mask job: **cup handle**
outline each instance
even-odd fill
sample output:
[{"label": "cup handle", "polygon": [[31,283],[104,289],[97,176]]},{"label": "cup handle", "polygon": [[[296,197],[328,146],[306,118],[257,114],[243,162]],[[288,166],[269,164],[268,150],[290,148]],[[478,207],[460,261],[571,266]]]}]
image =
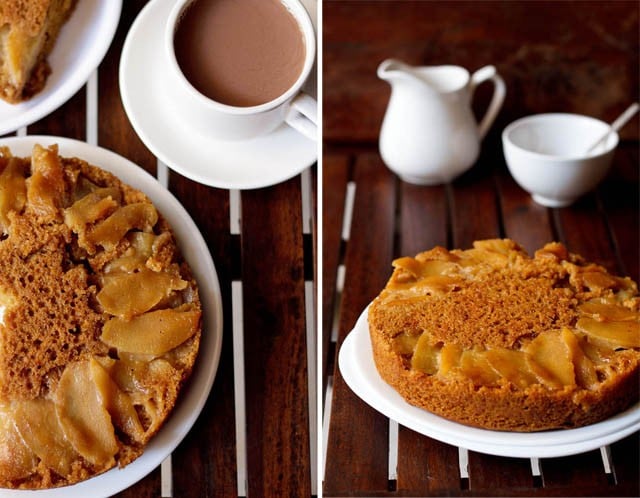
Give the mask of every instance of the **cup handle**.
[{"label": "cup handle", "polygon": [[304,93],[300,93],[292,101],[286,117],[285,122],[305,136],[313,141],[317,141],[317,103],[314,98]]},{"label": "cup handle", "polygon": [[494,92],[490,103],[485,114],[481,120],[478,129],[480,140],[484,138],[495,119],[503,104],[506,93],[506,87],[502,78],[498,75],[495,67],[491,65],[482,68],[473,73],[471,77],[471,91],[473,92],[477,86],[487,80],[491,80],[494,85]]}]

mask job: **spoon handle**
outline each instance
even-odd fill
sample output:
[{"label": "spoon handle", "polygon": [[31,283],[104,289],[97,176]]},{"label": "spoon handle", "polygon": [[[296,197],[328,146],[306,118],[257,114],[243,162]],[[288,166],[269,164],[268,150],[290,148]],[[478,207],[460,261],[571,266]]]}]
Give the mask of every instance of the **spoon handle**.
[{"label": "spoon handle", "polygon": [[616,132],[624,126],[635,114],[640,109],[640,105],[637,103],[633,103],[613,122],[608,130],[594,143],[588,148],[587,153],[591,152],[607,138],[612,131]]}]

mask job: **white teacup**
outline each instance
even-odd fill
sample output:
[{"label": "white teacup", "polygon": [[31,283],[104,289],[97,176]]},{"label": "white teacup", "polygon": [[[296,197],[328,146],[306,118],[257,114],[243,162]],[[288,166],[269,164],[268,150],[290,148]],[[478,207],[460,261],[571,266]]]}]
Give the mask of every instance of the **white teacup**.
[{"label": "white teacup", "polygon": [[185,76],[178,63],[174,43],[175,32],[182,15],[194,0],[178,0],[169,15],[165,30],[164,48],[168,61],[166,84],[167,104],[175,110],[175,115],[203,134],[214,139],[231,140],[244,140],[267,134],[279,127],[282,123],[286,123],[311,140],[317,140],[317,103],[314,98],[300,91],[314,66],[316,48],[314,28],[307,12],[299,0],[281,0],[297,22],[305,44],[305,57],[301,72],[292,86],[278,97],[263,104],[247,107],[234,106],[215,101],[197,90]]}]

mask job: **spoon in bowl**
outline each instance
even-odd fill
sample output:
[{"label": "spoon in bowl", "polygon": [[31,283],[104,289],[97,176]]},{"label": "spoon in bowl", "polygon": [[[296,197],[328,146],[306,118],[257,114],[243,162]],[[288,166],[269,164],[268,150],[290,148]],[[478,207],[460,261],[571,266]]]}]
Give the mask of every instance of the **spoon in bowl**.
[{"label": "spoon in bowl", "polygon": [[586,151],[588,153],[592,152],[595,148],[599,145],[609,136],[611,132],[616,132],[624,126],[635,114],[640,109],[640,105],[637,103],[633,103],[611,124],[609,129],[592,144]]}]

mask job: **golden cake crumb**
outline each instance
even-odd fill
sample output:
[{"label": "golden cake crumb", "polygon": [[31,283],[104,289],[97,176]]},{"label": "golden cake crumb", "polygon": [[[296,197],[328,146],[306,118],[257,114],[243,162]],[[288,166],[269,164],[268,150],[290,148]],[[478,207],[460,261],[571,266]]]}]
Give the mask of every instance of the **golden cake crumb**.
[{"label": "golden cake crumb", "polygon": [[42,90],[51,71],[47,59],[55,43],[61,28],[70,15],[75,5],[76,0],[1,0],[0,5],[0,98],[10,103],[17,103],[28,99]]}]

